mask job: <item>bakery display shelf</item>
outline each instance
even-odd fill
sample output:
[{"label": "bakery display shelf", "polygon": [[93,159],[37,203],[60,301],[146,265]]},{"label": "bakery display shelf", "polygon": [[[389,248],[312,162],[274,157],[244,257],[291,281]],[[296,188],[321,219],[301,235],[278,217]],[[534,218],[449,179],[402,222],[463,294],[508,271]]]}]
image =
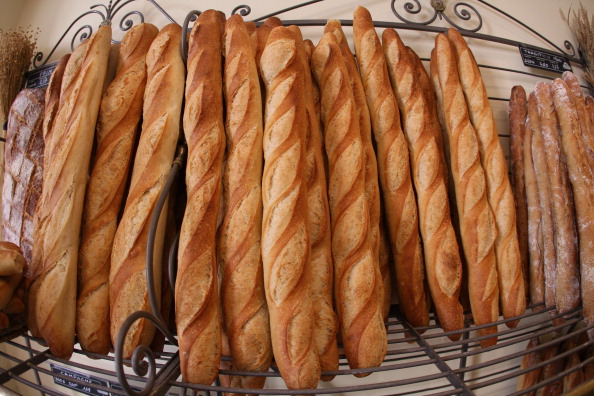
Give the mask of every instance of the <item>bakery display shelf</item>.
[{"label": "bakery display shelf", "polygon": [[[488,394],[491,388],[504,380],[514,384],[518,376],[576,353],[584,352],[594,345],[594,341],[585,341],[533,367],[522,369],[519,362],[527,354],[583,336],[588,329],[584,327],[581,310],[577,309],[562,317],[544,306],[530,306],[523,316],[496,321],[498,343],[492,347],[481,348],[477,329],[491,325],[475,326],[470,313],[465,314],[465,328],[459,331],[444,333],[433,313],[428,327],[415,328],[408,324],[394,304],[386,324],[388,331],[388,351],[382,366],[374,368],[351,370],[342,352],[338,371],[325,373],[336,376],[332,382],[321,382],[316,390],[287,390],[274,366],[267,372],[251,373],[222,369],[219,376],[248,375],[266,376],[273,379],[266,389],[241,389],[242,394],[319,394],[364,393],[375,390],[396,395],[422,394],[441,395],[463,395]],[[220,394],[239,390],[222,386],[219,379],[211,386],[189,384],[181,381],[176,336],[165,326],[159,310],[155,288],[148,287],[152,312],[139,311],[127,319],[118,336],[114,352],[104,356],[85,352],[76,344],[73,358],[67,361],[53,356],[41,340],[31,337],[22,326],[2,340],[9,352],[0,352],[3,359],[11,362],[10,367],[0,372],[0,392],[11,394],[9,389],[15,381],[37,390],[43,395],[63,395],[54,384],[64,385],[91,394]],[[521,42],[480,33],[484,20],[477,6],[508,19],[513,24],[523,28],[543,43],[544,47],[532,47],[561,55],[578,68],[583,67],[583,59],[567,39],[561,47],[512,16],[482,0],[473,3],[459,2],[447,7],[439,0],[432,0],[425,8],[420,0],[402,1],[386,1],[387,8],[400,22],[376,20],[375,27],[438,33],[445,31],[446,27],[430,25],[439,19],[459,29],[464,36],[508,47],[517,47]],[[98,23],[114,23],[124,32],[145,19],[141,10],[125,10],[137,0],[117,0],[106,5],[98,3],[74,20],[47,56],[40,52],[35,55],[33,66],[43,68],[68,34],[74,30],[71,47],[93,34],[93,25],[74,26],[87,17],[100,17]],[[147,347],[138,347],[129,361],[121,357],[123,340],[132,323],[142,317],[153,322],[166,339],[164,352],[156,352]],[[152,260],[154,234],[161,209],[176,178],[183,177],[186,153],[185,144],[181,142],[168,180],[153,214],[147,254],[147,284],[153,285]],[[328,19],[290,19],[292,11],[324,0],[311,0],[282,10],[252,18],[251,6],[240,5],[231,10],[258,24],[270,16],[280,16],[284,25],[324,26]],[[488,69],[506,76],[517,74],[534,78],[534,82],[553,79],[557,75],[528,68],[509,68],[488,64],[480,64],[481,69]],[[564,377],[594,361],[593,355],[580,363],[514,395],[526,394]],[[175,281],[177,243],[175,239],[169,249],[169,277],[172,289]],[[184,36],[201,11],[190,11],[184,22]],[[145,0],[172,22],[176,21],[155,0]],[[113,363],[113,370],[99,369],[93,362],[98,359]],[[542,342],[535,348],[525,349],[526,342],[537,336]],[[594,381],[590,381],[573,394],[587,394]],[[509,98],[490,96],[490,101],[507,102]],[[341,19],[342,26],[352,26],[352,20]],[[507,328],[506,323],[518,320],[516,328]],[[503,144],[507,144],[509,134],[500,134]],[[353,374],[371,374],[367,377],[354,379]],[[113,22],[118,14],[124,14],[118,24]],[[230,367],[229,358],[223,358],[223,364]],[[460,336],[457,341],[450,340],[448,336]],[[182,42],[182,53],[187,52]]]}]

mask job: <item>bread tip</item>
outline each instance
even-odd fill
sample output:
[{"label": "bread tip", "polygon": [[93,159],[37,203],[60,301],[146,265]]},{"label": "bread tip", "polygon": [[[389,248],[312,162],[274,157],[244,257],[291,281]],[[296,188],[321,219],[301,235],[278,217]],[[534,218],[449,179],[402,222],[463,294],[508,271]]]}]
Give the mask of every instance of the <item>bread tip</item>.
[{"label": "bread tip", "polygon": [[372,18],[370,13],[368,9],[364,7],[359,5],[354,12],[354,19],[353,23],[357,23],[358,22],[367,24],[371,23]]}]

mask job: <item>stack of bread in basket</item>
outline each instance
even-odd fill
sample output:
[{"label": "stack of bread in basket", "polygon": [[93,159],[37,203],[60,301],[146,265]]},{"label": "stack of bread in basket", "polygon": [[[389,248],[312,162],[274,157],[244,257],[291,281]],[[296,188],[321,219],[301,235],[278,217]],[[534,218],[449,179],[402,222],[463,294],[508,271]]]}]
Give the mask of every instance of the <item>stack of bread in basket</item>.
[{"label": "stack of bread in basket", "polygon": [[[171,310],[179,345],[182,376],[186,382],[212,384],[222,363],[239,371],[260,372],[275,364],[289,388],[316,388],[319,380],[332,380],[342,352],[359,377],[383,363],[387,348],[386,320],[394,294],[402,318],[422,332],[433,306],[439,324],[451,340],[459,339],[464,325],[464,307],[469,305],[482,347],[497,343],[496,326],[488,326],[502,314],[508,327],[516,326],[529,298],[536,303],[544,302],[533,295],[533,256],[527,222],[517,229],[514,194],[490,105],[476,61],[458,30],[436,35],[429,72],[393,29],[384,29],[381,43],[367,9],[357,8],[353,22],[354,57],[338,20],[329,21],[317,45],[303,38],[297,26],[284,27],[278,18],[270,18],[258,27],[236,15],[229,18],[211,9],[200,14],[190,33],[186,65],[180,50],[182,27],[171,23],[160,30],[146,22],[128,30],[119,47],[110,48],[111,28],[105,25],[58,64],[45,94],[44,111],[35,135],[42,140],[43,187],[36,208],[34,225],[12,239],[18,244],[26,233],[32,238],[27,275],[30,332],[44,339],[55,356],[68,358],[76,341],[85,350],[105,355],[111,350],[123,321],[135,311],[150,310],[145,269],[150,219],[171,168],[178,142],[188,145],[184,178],[160,217],[153,248],[155,284],[166,318]],[[574,178],[572,160],[568,165],[578,216],[579,254],[574,240],[571,264],[556,256],[556,283],[546,282],[545,299],[562,313],[580,306],[578,253],[582,264],[582,284],[592,287],[583,277],[592,256],[580,221],[591,215],[592,173]],[[126,333],[123,357],[130,357],[136,346],[155,343],[155,326],[141,318]],[[161,266],[176,228],[180,230],[175,290],[169,290]],[[265,376],[225,377],[231,387],[263,388]],[[586,323],[594,320],[583,289]],[[593,166],[577,157],[576,173]],[[579,151],[591,160],[593,145]],[[175,224],[176,212],[184,212],[180,224]],[[529,199],[534,184],[525,180]],[[221,355],[231,355],[230,363],[221,361]],[[5,200],[17,199],[10,191]]]}]

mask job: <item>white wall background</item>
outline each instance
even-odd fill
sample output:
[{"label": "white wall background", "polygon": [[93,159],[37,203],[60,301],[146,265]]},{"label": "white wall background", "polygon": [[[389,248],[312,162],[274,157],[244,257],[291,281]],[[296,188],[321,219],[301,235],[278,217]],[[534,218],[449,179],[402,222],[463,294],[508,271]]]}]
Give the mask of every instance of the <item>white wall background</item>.
[{"label": "white wall background", "polygon": [[[101,0],[0,0],[0,28],[5,28],[19,24],[39,27],[41,32],[37,48],[47,56],[66,28],[73,20]],[[565,14],[571,7],[576,8],[579,2],[570,0],[492,0],[492,4],[510,13],[560,46],[567,39],[574,41],[567,26],[560,17],[560,8]],[[351,19],[353,11],[358,4],[367,6],[376,20],[397,22],[392,13],[389,0],[329,0],[279,16],[285,19],[307,18],[311,19],[328,18]],[[296,3],[291,0],[260,1],[220,0],[215,1],[157,0],[180,25],[190,9],[219,8],[229,15],[236,6],[246,3],[251,6],[252,12],[245,19],[255,18]],[[481,33],[500,36],[547,48],[546,43],[500,16],[495,14],[473,0],[466,0],[479,10],[485,21]],[[469,40],[479,64],[489,64],[530,71],[523,66],[517,50],[512,47],[503,47],[478,40]],[[490,96],[508,98],[512,85],[521,84],[529,91],[539,79],[512,73],[482,70]],[[149,2],[140,0],[121,10],[114,20],[114,30],[122,17],[130,10],[142,10],[147,21],[162,27],[168,22]],[[402,32],[403,40],[423,57],[427,58],[433,45],[434,34]],[[507,133],[507,102],[491,101],[501,134]],[[481,394],[507,394],[515,391],[515,379],[483,393]],[[63,54],[67,52],[73,35],[69,34],[49,61],[57,60]],[[322,27],[304,29],[304,35],[316,43],[321,35]],[[94,14],[84,18],[84,23],[88,23],[96,28],[102,19]],[[396,380],[389,375],[375,374],[369,379],[379,382]],[[362,383],[353,378],[342,378],[331,383],[339,385]],[[30,394],[31,390],[17,383],[10,386],[19,393]],[[112,369],[110,362],[87,361],[86,364]],[[590,13],[594,13],[594,0],[584,0],[584,4]],[[451,9],[453,1],[445,1],[449,7],[447,12],[450,17],[455,18]],[[469,359],[470,365],[488,357]],[[114,32],[114,38],[120,39],[124,33]],[[503,138],[502,143],[507,151],[507,139]],[[427,9],[429,0],[422,0]],[[443,21],[437,23],[443,26],[449,26]],[[575,74],[581,74],[574,64]],[[399,0],[397,4],[402,4],[408,0]],[[418,375],[417,371],[409,374]]]}]

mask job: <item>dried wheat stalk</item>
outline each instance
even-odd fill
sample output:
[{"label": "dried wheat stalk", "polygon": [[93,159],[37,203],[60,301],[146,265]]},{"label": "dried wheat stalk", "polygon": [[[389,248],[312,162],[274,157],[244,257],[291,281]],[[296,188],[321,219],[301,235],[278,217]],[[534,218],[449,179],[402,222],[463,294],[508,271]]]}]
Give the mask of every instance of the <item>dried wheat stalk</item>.
[{"label": "dried wheat stalk", "polygon": [[564,21],[568,24],[573,35],[579,46],[581,52],[586,61],[586,69],[585,78],[590,84],[594,85],[594,15],[590,16],[589,17],[588,12],[581,2],[580,3],[578,10],[571,12],[571,8],[568,12],[567,16],[561,12],[561,15]]}]

